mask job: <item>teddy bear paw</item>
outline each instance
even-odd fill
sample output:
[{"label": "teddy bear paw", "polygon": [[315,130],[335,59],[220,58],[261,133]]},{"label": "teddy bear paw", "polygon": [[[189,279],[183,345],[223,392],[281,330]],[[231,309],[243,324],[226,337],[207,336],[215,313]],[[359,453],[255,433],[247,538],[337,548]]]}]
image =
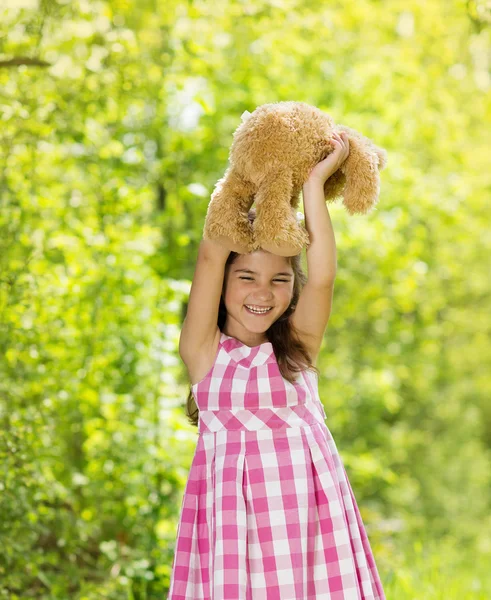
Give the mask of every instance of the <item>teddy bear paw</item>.
[{"label": "teddy bear paw", "polygon": [[255,234],[256,246],[274,254],[287,257],[299,254],[303,248],[309,245],[310,241],[308,234],[305,228],[292,218],[288,218],[286,222],[281,224],[281,228],[276,231],[264,227],[259,223],[255,224],[254,230]]}]

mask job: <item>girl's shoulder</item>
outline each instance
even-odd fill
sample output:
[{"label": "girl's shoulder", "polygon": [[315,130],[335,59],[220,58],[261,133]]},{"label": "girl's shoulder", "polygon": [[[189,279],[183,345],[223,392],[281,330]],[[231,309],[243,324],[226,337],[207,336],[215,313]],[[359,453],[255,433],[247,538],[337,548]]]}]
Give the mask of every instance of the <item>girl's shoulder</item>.
[{"label": "girl's shoulder", "polygon": [[217,326],[217,329],[209,344],[204,344],[197,348],[194,353],[185,360],[182,359],[188,371],[190,382],[191,380],[191,385],[194,385],[202,380],[211,369],[216,359],[222,335],[220,330]]}]

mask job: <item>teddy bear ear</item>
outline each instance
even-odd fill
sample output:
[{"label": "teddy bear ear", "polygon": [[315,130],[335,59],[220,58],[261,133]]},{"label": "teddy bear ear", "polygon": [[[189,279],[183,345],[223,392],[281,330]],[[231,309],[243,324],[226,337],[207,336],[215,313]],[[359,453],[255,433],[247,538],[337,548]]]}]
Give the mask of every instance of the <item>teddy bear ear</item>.
[{"label": "teddy bear ear", "polygon": [[378,166],[379,170],[383,170],[387,165],[387,152],[386,150],[382,148],[376,147],[376,153],[378,157]]},{"label": "teddy bear ear", "polygon": [[251,113],[247,110],[242,113],[241,118],[242,121],[246,121],[251,115]]}]

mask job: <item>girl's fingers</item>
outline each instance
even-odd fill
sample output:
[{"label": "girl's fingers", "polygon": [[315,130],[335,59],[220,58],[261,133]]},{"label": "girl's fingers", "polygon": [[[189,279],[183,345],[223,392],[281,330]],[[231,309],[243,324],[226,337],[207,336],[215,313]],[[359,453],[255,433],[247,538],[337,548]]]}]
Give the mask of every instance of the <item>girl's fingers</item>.
[{"label": "girl's fingers", "polygon": [[334,139],[343,145],[345,144],[345,140],[344,136],[341,135],[336,132],[334,132],[333,137],[334,135]]},{"label": "girl's fingers", "polygon": [[348,148],[349,144],[346,132],[341,132],[341,135],[336,132],[334,132],[335,139],[346,149]]},{"label": "girl's fingers", "polygon": [[347,156],[349,152],[348,147],[349,149],[349,143],[348,141],[346,132],[341,132],[340,134],[336,132],[333,132],[333,140],[336,146],[339,151],[343,150],[347,158]]}]

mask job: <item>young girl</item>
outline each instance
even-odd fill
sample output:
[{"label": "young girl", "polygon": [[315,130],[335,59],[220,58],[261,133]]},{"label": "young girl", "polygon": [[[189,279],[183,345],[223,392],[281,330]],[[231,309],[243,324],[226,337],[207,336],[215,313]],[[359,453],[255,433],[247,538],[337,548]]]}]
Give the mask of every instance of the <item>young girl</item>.
[{"label": "young girl", "polygon": [[[336,136],[336,150],[314,168],[303,188],[305,223],[310,239],[307,255],[308,280],[301,269],[300,256],[283,257],[261,250],[242,255],[230,252],[212,241],[202,240],[179,345],[179,353],[188,370],[192,386],[186,414],[198,427],[198,440],[182,502],[168,600],[385,600],[384,593],[361,516],[336,445],[324,421],[326,415],[318,393],[318,370],[315,365],[331,309],[336,267],[336,244],[323,192],[323,183],[345,160],[350,150],[345,135]],[[249,219],[253,222],[255,210],[249,211]],[[191,411],[193,395],[196,411]]]}]

